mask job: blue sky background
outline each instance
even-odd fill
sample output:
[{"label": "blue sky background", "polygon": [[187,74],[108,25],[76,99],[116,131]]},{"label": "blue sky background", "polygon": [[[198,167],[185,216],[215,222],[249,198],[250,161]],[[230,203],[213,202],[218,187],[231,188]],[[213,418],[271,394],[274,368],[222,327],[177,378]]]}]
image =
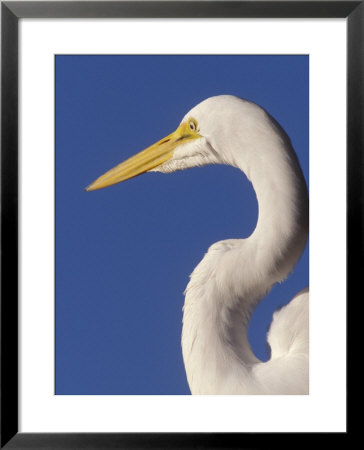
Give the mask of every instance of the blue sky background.
[{"label": "blue sky background", "polygon": [[[253,189],[243,174],[233,167],[209,166],[166,175],[150,173],[100,191],[85,192],[84,188],[108,169],[175,130],[186,112],[207,97],[223,94],[232,94],[258,103],[277,119],[291,138],[308,183],[308,121],[309,115],[308,56],[94,56],[56,55],[56,362],[56,394],[190,394],[182,360],[181,343],[183,294],[189,275],[212,243],[222,239],[246,237],[253,231],[257,217],[257,205]],[[268,357],[265,335],[275,309],[289,301],[297,291],[308,285],[308,248],[287,282],[275,287],[254,313],[249,332],[252,347],[257,356],[265,361]]]}]

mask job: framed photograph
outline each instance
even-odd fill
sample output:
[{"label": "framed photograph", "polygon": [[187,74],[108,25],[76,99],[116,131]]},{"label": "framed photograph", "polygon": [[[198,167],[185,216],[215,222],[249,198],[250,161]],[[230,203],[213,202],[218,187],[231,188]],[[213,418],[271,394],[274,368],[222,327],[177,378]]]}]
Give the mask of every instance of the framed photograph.
[{"label": "framed photograph", "polygon": [[333,434],[338,439],[347,439],[347,302],[357,291],[362,268],[362,186],[363,2],[328,1],[250,2],[183,1],[177,2],[22,2],[1,2],[2,117],[1,121],[1,446],[5,448],[250,448],[262,446],[269,440],[289,445],[298,433],[304,442]]}]

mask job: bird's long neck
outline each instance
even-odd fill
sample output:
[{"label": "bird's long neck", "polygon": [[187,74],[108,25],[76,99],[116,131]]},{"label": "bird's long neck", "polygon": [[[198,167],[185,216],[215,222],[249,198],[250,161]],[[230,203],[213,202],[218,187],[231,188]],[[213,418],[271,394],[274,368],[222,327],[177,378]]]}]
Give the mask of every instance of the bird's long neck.
[{"label": "bird's long neck", "polygon": [[266,294],[274,284],[286,278],[302,253],[306,242],[308,230],[308,199],[306,185],[295,154],[287,137],[274,135],[261,143],[268,146],[264,150],[262,158],[255,162],[253,155],[249,160],[249,154],[240,159],[240,154],[235,150],[226,158],[226,162],[242,170],[252,182],[257,197],[259,212],[256,228],[250,237],[246,239],[220,241],[213,245],[193,273],[186,290],[183,321],[182,346],[188,380],[192,393],[197,394],[219,393],[223,394],[246,393],[261,393],[260,387],[255,385],[250,373],[254,365],[260,363],[252,351],[248,339],[248,326],[251,315],[257,304]]}]

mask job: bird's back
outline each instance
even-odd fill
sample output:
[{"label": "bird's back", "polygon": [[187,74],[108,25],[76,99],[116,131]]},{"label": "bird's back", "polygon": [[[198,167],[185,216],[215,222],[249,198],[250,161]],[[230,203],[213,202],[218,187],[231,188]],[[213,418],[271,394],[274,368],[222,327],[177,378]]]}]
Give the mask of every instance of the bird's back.
[{"label": "bird's back", "polygon": [[271,359],[265,363],[258,364],[255,369],[255,375],[260,381],[262,387],[266,386],[267,394],[273,393],[278,394],[308,394],[308,380],[309,332],[308,322],[309,312],[309,296],[308,287],[298,293],[289,304],[274,313],[273,320],[268,335],[267,339],[271,349]]}]

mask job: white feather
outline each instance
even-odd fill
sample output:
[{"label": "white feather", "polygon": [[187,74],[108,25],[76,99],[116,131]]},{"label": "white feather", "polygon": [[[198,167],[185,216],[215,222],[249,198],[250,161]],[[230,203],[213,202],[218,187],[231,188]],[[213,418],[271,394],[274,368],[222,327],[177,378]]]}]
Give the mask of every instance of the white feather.
[{"label": "white feather", "polygon": [[306,184],[296,156],[288,137],[274,119],[260,107],[250,102],[231,96],[219,96],[210,98],[193,108],[185,117],[182,122],[192,118],[197,121],[201,138],[177,147],[171,160],[154,169],[166,173],[181,169],[208,164],[229,164],[243,171],[252,183],[256,193],[259,207],[258,222],[252,235],[246,239],[225,240],[212,245],[203,259],[193,272],[186,291],[183,319],[182,348],[189,386],[193,394],[308,394],[308,290],[298,294],[290,304],[274,314],[268,337],[271,348],[271,359],[267,362],[262,362],[256,358],[250,347],[247,330],[251,315],[258,302],[267,294],[274,284],[283,280],[289,275],[305,247],[308,231],[308,198]]}]

